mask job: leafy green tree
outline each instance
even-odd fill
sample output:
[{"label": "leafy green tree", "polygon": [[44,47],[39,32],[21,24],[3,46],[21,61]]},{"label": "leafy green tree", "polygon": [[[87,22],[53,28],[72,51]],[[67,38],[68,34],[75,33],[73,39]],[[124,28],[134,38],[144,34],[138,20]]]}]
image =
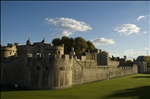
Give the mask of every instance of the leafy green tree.
[{"label": "leafy green tree", "polygon": [[57,38],[53,39],[52,43],[56,46],[58,46],[62,45],[62,42],[60,38]]},{"label": "leafy green tree", "polygon": [[149,65],[150,63],[150,56],[144,56],[144,60],[148,62]]},{"label": "leafy green tree", "polygon": [[75,52],[77,55],[82,53],[83,49],[85,50],[88,49],[88,45],[85,39],[81,37],[76,37],[74,40],[74,46]]},{"label": "leafy green tree", "polygon": [[57,38],[53,39],[52,43],[56,46],[58,46],[64,44],[64,50],[65,48],[64,52],[65,54],[69,54],[71,50],[72,47],[74,47],[76,54],[77,55],[82,53],[84,48],[85,51],[86,49],[86,51],[95,49],[95,47],[93,43],[89,41],[86,41],[84,38],[80,37],[76,37],[75,39],[67,37],[68,36],[64,36],[60,39],[61,38]]},{"label": "leafy green tree", "polygon": [[125,63],[125,66],[133,66],[133,62],[131,60],[127,60]]},{"label": "leafy green tree", "polygon": [[71,50],[71,48],[73,45],[73,39],[66,36],[63,36],[61,40],[61,41],[65,46],[64,47],[65,51],[64,52],[65,54],[69,54]]},{"label": "leafy green tree", "polygon": [[88,49],[89,50],[94,50],[95,48],[94,44],[90,41],[87,41]]}]

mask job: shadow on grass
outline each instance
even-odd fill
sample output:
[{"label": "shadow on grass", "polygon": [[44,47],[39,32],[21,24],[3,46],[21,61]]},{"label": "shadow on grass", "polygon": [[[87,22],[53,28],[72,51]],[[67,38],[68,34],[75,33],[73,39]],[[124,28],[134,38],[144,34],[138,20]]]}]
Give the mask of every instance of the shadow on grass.
[{"label": "shadow on grass", "polygon": [[28,91],[30,89],[27,89],[19,87],[17,88],[13,86],[0,85],[1,89],[1,92],[5,92],[14,91]]},{"label": "shadow on grass", "polygon": [[150,78],[150,76],[134,76],[136,77],[131,77],[134,78]]},{"label": "shadow on grass", "polygon": [[109,98],[107,99],[112,98],[122,98],[135,97],[139,97],[136,99],[150,99],[150,86],[143,86],[139,87],[128,89],[115,92],[112,94],[105,97],[105,98]]}]

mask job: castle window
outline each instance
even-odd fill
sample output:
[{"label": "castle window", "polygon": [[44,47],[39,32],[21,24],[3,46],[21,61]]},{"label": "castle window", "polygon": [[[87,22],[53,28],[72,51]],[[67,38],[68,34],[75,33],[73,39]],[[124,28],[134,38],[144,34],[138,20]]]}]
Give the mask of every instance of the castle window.
[{"label": "castle window", "polygon": [[28,67],[25,69],[29,70],[31,68]]},{"label": "castle window", "polygon": [[58,54],[60,54],[60,51],[58,51]]},{"label": "castle window", "polygon": [[35,68],[38,70],[40,70],[40,67]]},{"label": "castle window", "polygon": [[40,59],[41,59],[41,53],[37,53],[37,58]]},{"label": "castle window", "polygon": [[11,56],[11,51],[10,54]]},{"label": "castle window", "polygon": [[31,59],[33,58],[29,57],[27,59],[28,62],[31,62]]},{"label": "castle window", "polygon": [[60,67],[60,70],[64,70],[66,68],[64,67]]},{"label": "castle window", "polygon": [[45,70],[49,70],[49,68],[47,67],[45,67]]}]

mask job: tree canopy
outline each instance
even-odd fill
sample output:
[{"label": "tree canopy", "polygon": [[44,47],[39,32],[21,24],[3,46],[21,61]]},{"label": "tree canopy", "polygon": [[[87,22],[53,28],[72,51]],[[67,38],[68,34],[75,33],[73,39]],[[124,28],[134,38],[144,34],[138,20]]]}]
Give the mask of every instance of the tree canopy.
[{"label": "tree canopy", "polygon": [[150,56],[144,56],[144,60],[148,62],[150,65]]},{"label": "tree canopy", "polygon": [[62,45],[61,39],[60,38],[57,38],[53,39],[52,43],[56,46],[58,46]]},{"label": "tree canopy", "polygon": [[58,46],[64,44],[65,46],[64,47],[65,51],[64,52],[65,54],[69,54],[71,50],[72,47],[74,47],[76,55],[80,54],[84,51],[82,50],[91,50],[95,49],[95,48],[94,44],[90,41],[86,41],[85,39],[81,37],[77,37],[73,39],[74,38],[70,38],[66,36],[64,36],[60,39],[61,38],[56,38],[52,40],[52,43],[56,46]]},{"label": "tree canopy", "polygon": [[125,66],[133,66],[133,62],[131,60],[127,60],[125,63]]},{"label": "tree canopy", "polygon": [[90,41],[87,41],[88,49],[91,50],[95,49],[95,48],[94,44]]}]

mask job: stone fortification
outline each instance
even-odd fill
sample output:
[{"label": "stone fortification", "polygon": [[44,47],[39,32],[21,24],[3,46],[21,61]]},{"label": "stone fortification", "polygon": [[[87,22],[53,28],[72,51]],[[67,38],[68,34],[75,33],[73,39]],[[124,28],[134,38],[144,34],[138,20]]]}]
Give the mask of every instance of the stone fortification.
[{"label": "stone fortification", "polygon": [[[10,55],[6,54],[5,53],[6,50],[2,47],[3,52],[2,53],[3,57],[1,57],[1,84],[12,85],[16,85],[27,88],[32,89],[55,89],[66,88],[75,85],[90,82],[108,79],[137,73],[137,69],[138,69],[137,65],[124,67],[118,67],[120,62],[116,61],[110,61],[109,59],[108,52],[102,52],[98,50],[90,54],[89,52],[84,55],[78,56],[80,57],[75,56],[74,49],[71,50],[70,55],[68,55],[64,54],[64,45],[60,46],[54,46],[51,44],[46,44],[44,40],[42,40],[42,42],[33,43],[33,44],[28,40],[26,45],[16,45],[12,49],[12,45],[9,49],[14,50],[14,52],[11,56],[11,61],[10,59]],[[15,57],[13,56],[16,55]]]}]

